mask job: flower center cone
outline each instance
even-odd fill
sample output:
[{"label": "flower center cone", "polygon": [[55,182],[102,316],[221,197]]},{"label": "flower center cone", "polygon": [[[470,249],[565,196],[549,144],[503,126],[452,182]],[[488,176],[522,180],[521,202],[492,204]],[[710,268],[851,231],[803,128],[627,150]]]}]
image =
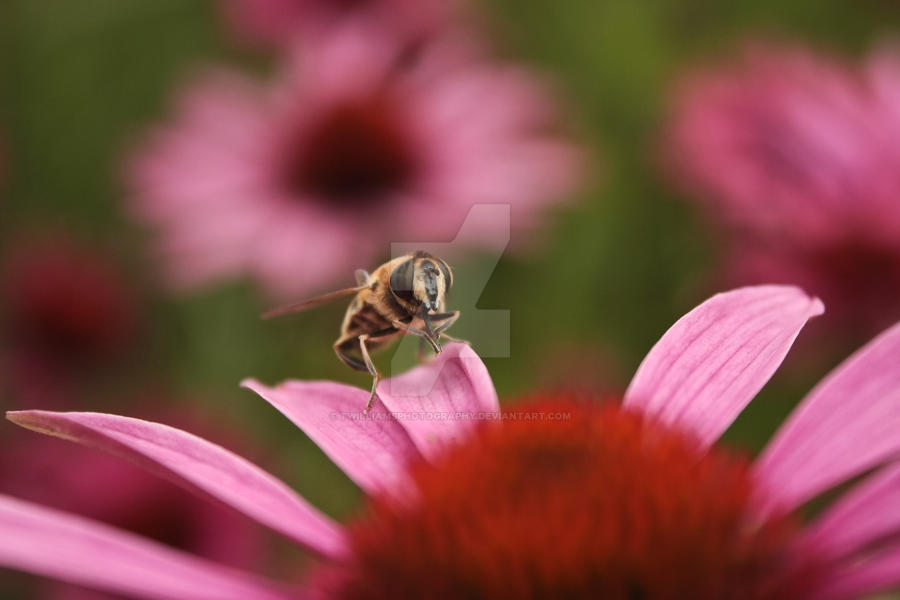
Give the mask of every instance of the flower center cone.
[{"label": "flower center cone", "polygon": [[560,420],[537,419],[486,423],[466,442],[451,449],[434,463],[414,465],[411,472],[419,498],[408,504],[385,498],[373,499],[366,514],[348,528],[354,556],[349,563],[322,571],[316,579],[328,597],[349,598],[748,598],[803,598],[814,583],[816,567],[812,558],[798,558],[793,549],[797,523],[787,518],[774,518],[761,523],[749,521],[753,483],[746,460],[715,450],[702,452],[693,439],[612,404],[581,403],[555,397],[530,406],[535,413],[569,413],[571,418]]}]

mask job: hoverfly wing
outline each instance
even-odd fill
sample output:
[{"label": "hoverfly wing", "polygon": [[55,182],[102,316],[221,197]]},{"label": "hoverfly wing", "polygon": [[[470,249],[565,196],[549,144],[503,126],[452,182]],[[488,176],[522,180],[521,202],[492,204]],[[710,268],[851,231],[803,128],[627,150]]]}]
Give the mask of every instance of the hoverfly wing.
[{"label": "hoverfly wing", "polygon": [[355,272],[356,283],[360,286],[364,286],[368,285],[369,281],[370,275],[366,270],[362,269],[357,269]]},{"label": "hoverfly wing", "polygon": [[351,288],[347,288],[335,291],[297,303],[286,305],[269,310],[261,315],[261,319],[267,319],[288,314],[300,312],[311,309],[338,299],[355,294],[367,288],[367,285]]}]

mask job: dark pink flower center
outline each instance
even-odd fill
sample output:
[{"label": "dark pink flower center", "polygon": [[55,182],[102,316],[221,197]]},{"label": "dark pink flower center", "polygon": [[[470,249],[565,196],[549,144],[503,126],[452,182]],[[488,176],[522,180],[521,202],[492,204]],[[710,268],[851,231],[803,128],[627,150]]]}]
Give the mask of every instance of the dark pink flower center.
[{"label": "dark pink flower center", "polygon": [[[826,301],[834,299],[832,303],[838,309],[847,309],[857,314],[883,316],[882,321],[877,324],[878,330],[894,321],[900,313],[896,300],[900,295],[900,250],[860,237],[818,249],[811,255],[814,266],[821,280],[829,282],[830,288],[825,290],[811,290],[821,293]],[[849,294],[854,299],[850,306],[841,306],[840,299]]]},{"label": "dark pink flower center", "polygon": [[371,4],[371,0],[325,0],[325,4],[331,7],[335,6],[343,10],[352,10],[361,8],[368,4]]},{"label": "dark pink flower center", "polygon": [[122,349],[129,341],[134,332],[133,298],[114,268],[101,257],[63,241],[46,240],[17,247],[8,259],[3,275],[3,297],[5,326],[18,350],[36,353],[44,358],[74,361],[109,355]]},{"label": "dark pink flower center", "polygon": [[[354,560],[322,575],[320,581],[331,598],[606,598],[700,598],[802,598],[815,573],[812,561],[800,560],[789,550],[796,529],[792,520],[777,518],[759,524],[748,521],[747,513],[754,486],[746,462],[718,451],[701,452],[690,438],[612,405],[589,405],[558,399],[524,409],[543,418],[487,424],[468,442],[454,448],[434,464],[417,464],[411,471],[420,498],[412,504],[381,498],[374,499],[366,515],[348,528]],[[571,413],[571,419],[549,419],[550,414]]]},{"label": "dark pink flower center", "polygon": [[343,205],[356,205],[379,199],[393,192],[401,191],[412,182],[417,168],[416,159],[409,133],[405,127],[397,106],[386,97],[376,96],[336,105],[324,115],[294,148],[287,169],[287,183],[293,193],[307,197],[311,194],[328,202]]}]

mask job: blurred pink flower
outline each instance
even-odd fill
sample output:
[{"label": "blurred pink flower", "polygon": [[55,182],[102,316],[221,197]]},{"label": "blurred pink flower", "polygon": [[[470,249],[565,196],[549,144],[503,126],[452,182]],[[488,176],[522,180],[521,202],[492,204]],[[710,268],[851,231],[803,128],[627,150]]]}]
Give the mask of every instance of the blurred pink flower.
[{"label": "blurred pink flower", "polygon": [[[554,424],[533,417],[474,428],[479,419],[500,417],[496,395],[485,367],[467,345],[452,344],[431,364],[383,382],[379,401],[367,418],[360,415],[368,392],[336,383],[290,381],[272,389],[252,380],[244,382],[305,431],[374,500],[371,510],[346,529],[326,517],[276,479],[227,450],[179,430],[145,421],[97,413],[13,412],[7,416],[19,425],[96,447],[130,459],[213,496],[319,554],[322,562],[309,581],[326,594],[403,598],[410,582],[423,582],[436,597],[463,584],[489,598],[513,589],[547,594],[566,589],[569,597],[596,597],[605,573],[634,593],[695,589],[701,597],[857,598],[900,586],[900,435],[900,324],[886,331],[825,377],[790,416],[751,468],[713,444],[774,373],[807,320],[823,311],[821,302],[790,286],[759,286],[716,295],[679,320],[648,353],[625,394],[624,410],[577,413]],[[97,524],[6,496],[0,503],[0,561],[7,566],[149,598],[288,598],[298,591],[195,558]],[[836,500],[801,527],[791,513],[809,500],[850,481]],[[479,484],[504,491],[483,515],[468,511]],[[583,571],[604,547],[614,549],[599,570]],[[617,545],[610,523],[637,523]],[[648,469],[615,469],[621,457]],[[413,539],[403,533],[406,521],[421,524]],[[409,571],[419,560],[430,561],[427,573]],[[472,453],[486,443],[504,455]],[[542,405],[543,411],[574,409],[564,403]],[[436,489],[449,496],[429,505]],[[572,526],[557,526],[571,515],[579,520]],[[661,577],[653,580],[635,579],[635,573]],[[518,531],[511,541],[496,532]],[[481,467],[508,466],[498,473]],[[415,556],[406,553],[415,538]],[[598,446],[610,451],[595,457]]]},{"label": "blurred pink flower", "polygon": [[681,80],[676,90],[666,145],[673,177],[705,205],[725,229],[730,244],[729,281],[744,283],[779,282],[798,284],[821,296],[829,306],[831,333],[864,332],[868,335],[900,317],[900,191],[900,77],[900,53],[890,47],[871,54],[859,70],[799,47],[750,46],[737,64],[700,69]]},{"label": "blurred pink flower", "polygon": [[223,0],[226,16],[234,30],[243,38],[249,41],[283,45],[303,35],[313,35],[344,20],[364,20],[402,37],[407,36],[413,40],[432,34],[447,23],[457,2],[453,0]]},{"label": "blurred pink flower", "polygon": [[[135,215],[157,231],[156,247],[173,284],[186,288],[234,275],[252,273],[275,296],[298,296],[390,254],[391,241],[448,241],[454,237],[470,207],[477,203],[510,204],[514,229],[539,225],[543,209],[573,189],[577,159],[574,147],[550,132],[554,110],[543,89],[521,68],[484,61],[471,46],[457,38],[429,44],[405,54],[397,43],[361,27],[349,26],[305,44],[274,85],[266,89],[235,73],[216,72],[181,92],[173,121],[158,127],[138,150],[128,172]],[[477,242],[496,244],[498,235],[506,242],[507,222],[480,221]]]},{"label": "blurred pink flower", "polygon": [[[31,435],[10,436],[7,432],[0,453],[0,491],[32,502],[82,515],[231,566],[252,569],[259,568],[263,547],[261,532],[249,519],[218,503],[206,500],[125,461],[82,447],[75,447],[56,440],[38,439]],[[60,583],[42,582],[40,598],[90,600],[111,598],[108,594]],[[233,432],[220,431],[193,419],[180,418],[177,422],[189,424],[192,429],[235,443]]]},{"label": "blurred pink flower", "polygon": [[101,366],[105,369],[135,342],[137,337],[136,298],[113,261],[99,250],[80,243],[67,234],[45,231],[20,236],[8,244],[0,261],[0,328],[2,332],[0,378],[19,400],[19,405],[49,404],[51,398],[66,387],[65,382],[83,375],[85,370]]}]

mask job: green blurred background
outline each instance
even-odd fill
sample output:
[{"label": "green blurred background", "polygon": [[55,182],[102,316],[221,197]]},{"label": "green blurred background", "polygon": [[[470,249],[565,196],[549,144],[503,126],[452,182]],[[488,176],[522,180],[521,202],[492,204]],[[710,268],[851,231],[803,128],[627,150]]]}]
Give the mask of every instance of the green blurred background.
[{"label": "green blurred background", "polygon": [[[564,93],[569,128],[591,153],[592,183],[582,194],[547,220],[545,245],[528,258],[504,255],[478,305],[511,311],[511,356],[486,359],[501,398],[507,401],[537,388],[569,382],[605,389],[623,389],[643,355],[673,321],[714,291],[711,275],[717,261],[717,241],[691,209],[658,175],[655,151],[668,86],[681,68],[697,60],[725,56],[747,37],[794,39],[857,57],[874,41],[893,34],[900,23],[900,5],[886,0],[865,0],[854,3],[815,0],[735,2],[683,1],[495,0],[477,6],[500,53],[544,71]],[[316,505],[341,518],[358,506],[358,491],[319,450],[282,417],[236,383],[246,375],[272,383],[286,378],[333,379],[367,387],[369,379],[340,365],[330,350],[344,309],[337,304],[274,326],[257,318],[265,303],[248,282],[236,282],[189,296],[171,297],[157,290],[144,254],[146,235],[123,214],[119,156],[148,125],[166,117],[173,88],[200,65],[219,62],[264,72],[268,58],[233,44],[214,2],[167,0],[0,0],[0,132],[7,163],[0,203],[0,236],[47,223],[74,231],[77,236],[113,248],[135,286],[143,291],[144,334],[138,354],[139,372],[105,379],[84,408],[128,413],[127,400],[142,386],[162,386],[178,398],[197,398],[205,412],[237,422],[278,464],[276,471]],[[757,450],[804,391],[834,363],[823,363],[809,369],[781,372],[728,434],[732,443]],[[466,338],[465,314],[453,331]]]}]

